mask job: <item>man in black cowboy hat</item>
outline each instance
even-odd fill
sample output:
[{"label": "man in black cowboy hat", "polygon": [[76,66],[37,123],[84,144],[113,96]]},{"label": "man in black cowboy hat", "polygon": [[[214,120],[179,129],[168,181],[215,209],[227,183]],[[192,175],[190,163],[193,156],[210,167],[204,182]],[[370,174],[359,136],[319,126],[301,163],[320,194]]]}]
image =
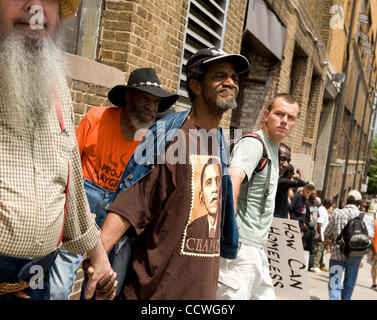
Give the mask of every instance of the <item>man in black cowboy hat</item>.
[{"label": "man in black cowboy hat", "polygon": [[[155,121],[157,112],[164,112],[176,102],[179,96],[163,89],[155,70],[151,68],[140,68],[133,71],[130,75],[127,85],[117,85],[109,91],[107,99],[117,107],[99,107],[91,108],[86,114],[77,128],[76,133],[80,152],[84,181],[84,186],[92,213],[96,213],[96,224],[101,227],[106,215],[106,210],[111,203],[114,194],[119,184],[120,178],[130,158],[148,127]],[[61,248],[51,274],[50,281],[52,298],[58,300],[66,299],[74,282],[77,269],[82,259],[82,255],[74,255]],[[130,256],[128,236],[122,240],[122,250],[117,258],[123,255],[123,260],[127,260]],[[124,269],[117,271],[118,279],[125,273]],[[114,263],[114,255],[110,254],[110,261]]]}]

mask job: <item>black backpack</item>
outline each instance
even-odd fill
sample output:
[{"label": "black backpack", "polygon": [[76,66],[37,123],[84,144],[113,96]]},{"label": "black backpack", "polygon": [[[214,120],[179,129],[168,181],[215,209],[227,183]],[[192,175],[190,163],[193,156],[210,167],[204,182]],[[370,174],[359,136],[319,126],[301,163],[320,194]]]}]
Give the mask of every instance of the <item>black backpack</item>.
[{"label": "black backpack", "polygon": [[339,235],[336,240],[336,243],[340,245],[341,252],[347,257],[355,257],[362,256],[369,252],[370,244],[367,227],[363,221],[364,213],[360,213],[358,216],[348,221],[348,222]]}]

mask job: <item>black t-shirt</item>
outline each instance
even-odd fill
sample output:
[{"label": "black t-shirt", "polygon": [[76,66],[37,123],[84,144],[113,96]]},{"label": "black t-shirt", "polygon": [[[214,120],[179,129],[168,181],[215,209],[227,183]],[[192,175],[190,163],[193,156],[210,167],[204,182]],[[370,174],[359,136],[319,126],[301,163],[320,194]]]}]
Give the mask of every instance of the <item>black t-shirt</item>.
[{"label": "black t-shirt", "polygon": [[278,186],[275,201],[275,206],[274,215],[275,217],[284,218],[288,218],[289,207],[288,198],[288,192],[289,188],[296,188],[305,185],[305,182],[301,180],[291,180],[287,178],[279,178],[278,182]]},{"label": "black t-shirt", "polygon": [[290,207],[290,218],[299,222],[300,230],[303,231],[305,220],[307,208],[306,203],[306,199],[302,194],[301,192],[297,192],[292,199]]}]

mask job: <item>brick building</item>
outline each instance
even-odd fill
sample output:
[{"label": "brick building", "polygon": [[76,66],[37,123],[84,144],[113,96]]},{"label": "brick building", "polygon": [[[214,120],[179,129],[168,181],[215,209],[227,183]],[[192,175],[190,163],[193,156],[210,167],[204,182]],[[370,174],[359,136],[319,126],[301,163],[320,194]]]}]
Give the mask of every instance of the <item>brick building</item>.
[{"label": "brick building", "polygon": [[[320,191],[325,186],[327,196],[340,198],[343,177],[347,177],[342,188],[359,187],[365,171],[365,160],[369,134],[369,127],[373,109],[371,87],[375,87],[375,75],[376,63],[373,53],[373,46],[376,36],[376,0],[356,0],[356,10],[349,55],[347,55],[347,39],[349,34],[353,0],[182,0],[84,0],[76,15],[64,22],[66,44],[71,70],[70,87],[72,94],[77,125],[91,106],[111,104],[107,101],[107,93],[112,86],[123,83],[132,71],[139,67],[155,67],[165,90],[179,92],[180,98],[175,107],[176,111],[190,107],[185,85],[185,65],[190,56],[199,48],[213,46],[220,48],[227,52],[244,54],[249,60],[251,65],[250,72],[242,77],[240,84],[239,107],[225,114],[221,123],[224,128],[229,128],[231,137],[236,137],[238,128],[244,133],[261,127],[262,111],[269,99],[278,92],[291,92],[300,104],[300,116],[294,130],[284,142],[292,148],[292,162],[295,167],[304,169],[305,179],[313,179]],[[341,78],[345,78],[344,94],[336,124],[339,98],[342,86]],[[350,61],[347,75],[342,77],[348,56]],[[71,298],[77,298],[77,291],[80,285],[76,283]],[[348,144],[350,159],[346,165],[346,159]],[[335,139],[330,138],[335,127]],[[345,169],[353,174],[343,175]]]},{"label": "brick building", "polygon": [[326,196],[333,197],[337,202],[346,197],[346,193],[354,188],[366,192],[366,181],[368,145],[370,140],[370,129],[374,107],[377,67],[375,55],[376,50],[377,12],[377,2],[373,0],[359,0],[355,1],[338,1],[336,10],[341,18],[339,22],[333,19],[329,34],[331,40],[329,48],[329,59],[336,73],[344,80],[340,85],[340,92],[336,100],[333,128],[334,139],[330,143],[331,152],[326,163],[326,169],[323,174],[327,174],[327,178],[323,177],[326,184]]},{"label": "brick building", "polygon": [[[317,190],[325,191],[325,196],[339,200],[343,193],[353,188],[360,189],[365,179],[367,149],[369,138],[369,129],[372,117],[376,72],[375,47],[374,47],[376,28],[376,1],[359,0],[355,1],[326,0],[318,1],[310,0],[292,1],[249,0],[245,22],[245,30],[240,52],[249,57],[252,69],[244,80],[240,106],[232,114],[231,128],[240,128],[244,131],[252,131],[260,127],[264,108],[272,95],[279,92],[291,92],[300,104],[300,116],[293,131],[284,142],[292,148],[292,162],[294,166],[302,168],[306,178],[314,180]],[[354,10],[352,36],[348,42],[353,6]],[[275,44],[284,38],[284,43],[279,49],[273,48]],[[271,21],[271,16],[276,17],[275,21]],[[262,24],[266,30],[260,31]],[[269,18],[263,18],[265,12]]]}]

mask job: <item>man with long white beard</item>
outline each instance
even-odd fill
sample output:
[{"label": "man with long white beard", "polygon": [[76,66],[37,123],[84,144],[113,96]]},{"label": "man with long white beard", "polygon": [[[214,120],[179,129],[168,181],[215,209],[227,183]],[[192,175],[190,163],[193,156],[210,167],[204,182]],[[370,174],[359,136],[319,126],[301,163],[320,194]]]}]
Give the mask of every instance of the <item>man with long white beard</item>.
[{"label": "man with long white beard", "polygon": [[113,298],[116,286],[115,277],[100,239],[99,229],[91,215],[82,184],[82,177],[79,154],[74,129],[72,100],[66,83],[64,59],[60,49],[61,37],[59,26],[60,20],[73,15],[81,2],[76,0],[32,0],[18,1],[0,0],[0,153],[1,157],[0,180],[0,299],[8,300],[17,299],[46,299],[50,298],[48,275],[60,245],[74,253],[87,253],[93,267],[88,271],[89,279],[86,293],[87,297],[93,296],[94,290],[99,298]]}]

